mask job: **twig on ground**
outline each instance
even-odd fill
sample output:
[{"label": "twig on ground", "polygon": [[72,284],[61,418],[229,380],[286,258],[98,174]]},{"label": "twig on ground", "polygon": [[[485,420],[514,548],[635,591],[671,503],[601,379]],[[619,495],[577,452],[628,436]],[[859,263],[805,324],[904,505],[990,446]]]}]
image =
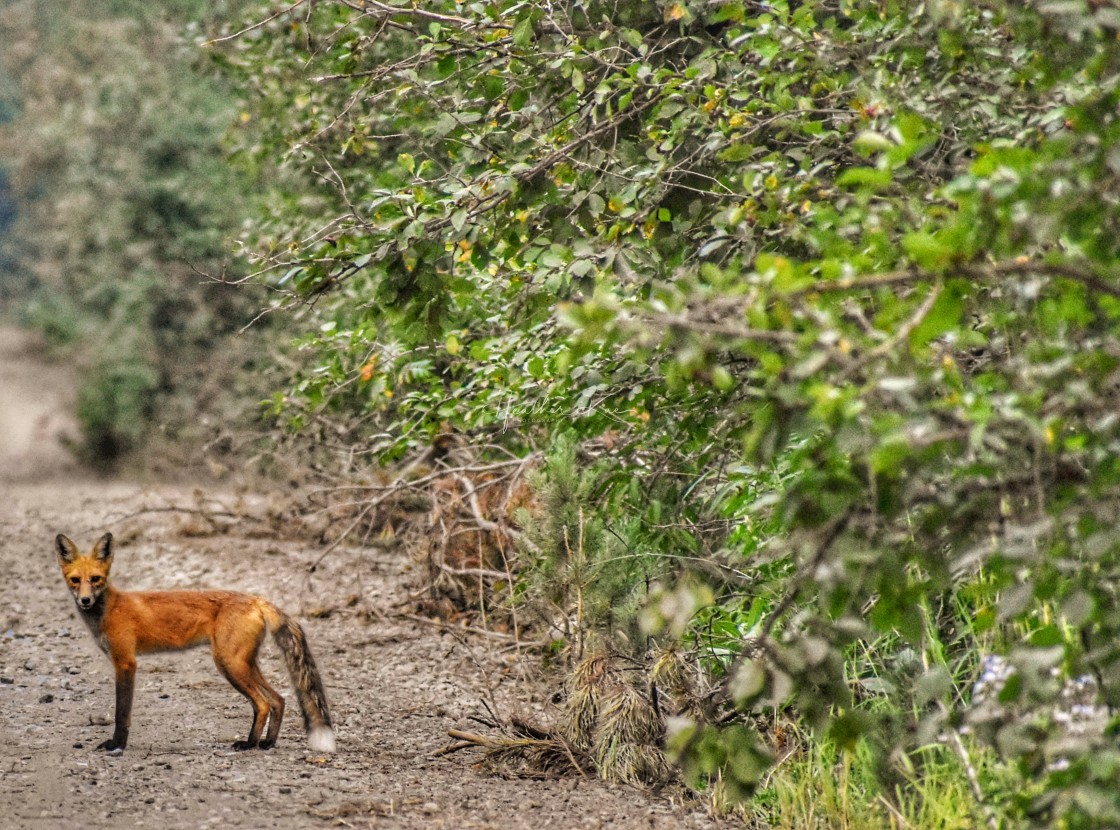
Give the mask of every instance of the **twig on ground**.
[{"label": "twig on ground", "polygon": [[443,621],[413,614],[398,613],[391,616],[438,627],[449,632],[461,632],[470,633],[487,638],[508,641],[514,640],[514,635],[467,626],[456,626]]},{"label": "twig on ground", "polygon": [[207,510],[200,508],[181,507],[171,505],[162,507],[146,507],[129,513],[111,517],[107,516],[105,521],[121,522],[144,515],[159,513],[181,513],[201,516],[211,522],[213,518],[222,518],[238,520],[247,520],[260,523],[266,521],[262,518],[245,513],[237,513],[226,510]]}]

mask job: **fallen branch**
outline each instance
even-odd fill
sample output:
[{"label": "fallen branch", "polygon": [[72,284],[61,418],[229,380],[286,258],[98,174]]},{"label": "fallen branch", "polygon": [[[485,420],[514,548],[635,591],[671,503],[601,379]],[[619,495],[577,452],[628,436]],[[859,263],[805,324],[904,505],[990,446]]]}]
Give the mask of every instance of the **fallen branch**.
[{"label": "fallen branch", "polygon": [[578,754],[566,741],[554,736],[544,738],[530,737],[488,736],[456,729],[449,729],[447,734],[458,742],[445,747],[436,754],[449,754],[464,748],[477,747],[486,750],[489,762],[504,764],[517,763],[528,766],[537,777],[546,774],[576,773],[585,778],[588,771],[596,769],[594,763],[582,753]]}]

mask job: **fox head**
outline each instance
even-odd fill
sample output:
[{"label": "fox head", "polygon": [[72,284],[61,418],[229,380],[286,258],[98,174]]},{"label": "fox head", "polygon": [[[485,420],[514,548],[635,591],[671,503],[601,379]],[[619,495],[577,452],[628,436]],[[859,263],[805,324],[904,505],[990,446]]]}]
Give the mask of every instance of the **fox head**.
[{"label": "fox head", "polygon": [[79,608],[87,610],[93,608],[106,588],[113,557],[113,538],[111,533],[105,533],[87,554],[82,554],[73,541],[61,533],[56,537],[55,544],[61,570]]}]

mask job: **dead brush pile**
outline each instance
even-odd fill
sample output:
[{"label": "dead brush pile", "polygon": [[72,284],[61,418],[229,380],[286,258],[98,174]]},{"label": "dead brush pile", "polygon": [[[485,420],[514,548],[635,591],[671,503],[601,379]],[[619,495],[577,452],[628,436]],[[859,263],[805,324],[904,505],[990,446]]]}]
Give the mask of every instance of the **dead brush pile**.
[{"label": "dead brush pile", "polygon": [[526,480],[526,472],[534,466],[531,458],[509,463],[447,471],[432,480],[430,491],[430,509],[421,521],[421,540],[412,553],[426,577],[423,597],[417,609],[445,620],[478,617],[481,624],[498,631],[510,630],[517,636],[518,623],[512,604],[516,576],[518,547],[530,544],[521,533],[519,516],[534,509],[533,493]]},{"label": "dead brush pile", "polygon": [[290,522],[326,545],[319,558],[324,558],[344,543],[408,550],[421,580],[407,602],[416,613],[446,621],[471,624],[476,621],[493,631],[518,633],[518,625],[511,601],[517,574],[516,551],[533,545],[521,535],[519,516],[534,511],[534,496],[526,478],[539,462],[537,455],[494,462],[481,461],[453,435],[441,436],[427,452],[399,468],[375,472],[366,480],[308,491],[305,511]]},{"label": "dead brush pile", "polygon": [[663,754],[667,716],[699,716],[701,700],[684,659],[674,649],[653,654],[645,666],[602,650],[582,660],[569,676],[560,712],[553,726],[545,728],[515,718],[497,735],[483,735],[457,730],[448,730],[455,741],[443,750],[444,754],[470,747],[485,749],[483,765],[492,773],[520,777],[543,777],[593,773],[605,780],[643,787],[658,787],[679,781],[676,771]]}]

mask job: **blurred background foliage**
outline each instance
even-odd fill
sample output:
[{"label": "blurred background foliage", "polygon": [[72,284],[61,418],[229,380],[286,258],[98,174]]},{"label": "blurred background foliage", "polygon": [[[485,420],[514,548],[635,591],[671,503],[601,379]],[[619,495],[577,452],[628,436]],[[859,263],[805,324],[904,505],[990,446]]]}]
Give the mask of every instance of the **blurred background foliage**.
[{"label": "blurred background foliage", "polygon": [[231,171],[221,141],[236,111],[228,92],[184,36],[184,26],[203,26],[214,14],[235,14],[244,4],[107,2],[51,4],[30,1],[7,3],[0,12],[0,102],[0,156],[4,167],[0,254],[4,262],[0,304],[8,313],[42,331],[52,349],[79,367],[80,452],[93,464],[109,468],[162,440],[164,470],[190,463],[200,444],[219,435],[221,381],[250,357],[244,343],[231,344],[230,336],[247,321],[250,299],[209,280],[205,275],[228,276],[232,239],[244,215],[249,182]]}]

